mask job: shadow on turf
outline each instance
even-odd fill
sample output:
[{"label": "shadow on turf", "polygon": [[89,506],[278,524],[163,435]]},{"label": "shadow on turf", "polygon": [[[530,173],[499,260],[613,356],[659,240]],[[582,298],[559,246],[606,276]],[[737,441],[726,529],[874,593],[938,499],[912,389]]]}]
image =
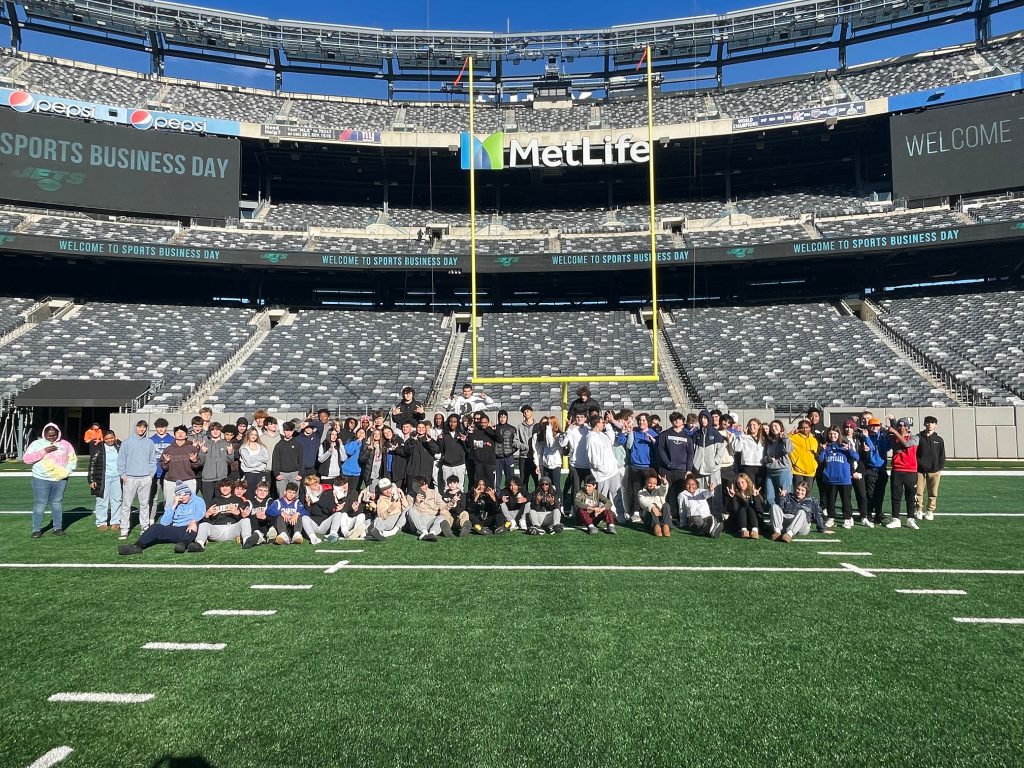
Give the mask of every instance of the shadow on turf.
[{"label": "shadow on turf", "polygon": [[217,768],[213,764],[200,755],[163,755],[151,764],[151,768]]}]

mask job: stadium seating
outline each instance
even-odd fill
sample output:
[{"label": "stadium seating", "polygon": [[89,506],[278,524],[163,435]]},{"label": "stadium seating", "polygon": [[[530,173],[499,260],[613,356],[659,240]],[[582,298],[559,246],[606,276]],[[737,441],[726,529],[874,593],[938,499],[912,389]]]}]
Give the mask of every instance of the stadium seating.
[{"label": "stadium seating", "polygon": [[347,229],[363,229],[369,225],[375,223],[382,212],[380,207],[302,203],[286,203],[273,204],[264,219],[243,224],[260,229],[277,229],[295,231],[301,231],[311,227],[329,227]]},{"label": "stadium seating", "polygon": [[973,388],[987,405],[1024,405],[1024,291],[1004,292],[888,300],[878,302],[884,313],[878,319],[897,333],[946,371]]},{"label": "stadium seating", "polygon": [[933,56],[928,54],[922,54],[908,61],[896,64],[868,65],[862,69],[853,69],[847,74],[839,78],[840,84],[847,92],[859,99],[875,99],[899,93],[908,93],[967,82],[973,78],[969,73],[978,67],[972,59],[970,49],[949,54]]},{"label": "stadium seating", "polygon": [[347,128],[355,130],[374,131],[391,130],[395,114],[395,108],[382,102],[368,101],[328,100],[324,97],[291,98],[288,118],[297,122],[336,128]]},{"label": "stadium seating", "polygon": [[296,251],[303,249],[307,239],[305,235],[281,235],[269,233],[250,232],[234,230],[189,229],[188,233],[187,242],[190,246],[212,248]]},{"label": "stadium seating", "polygon": [[292,325],[277,325],[264,342],[260,350],[246,361],[207,401],[219,410],[248,412],[257,406],[283,411],[304,409],[314,405],[346,408],[350,412],[391,406],[399,400],[401,387],[412,386],[420,399],[426,399],[440,365],[450,332],[441,325],[442,315],[410,312],[343,311],[307,310],[299,312]]},{"label": "stadium seating", "polygon": [[164,83],[159,103],[170,111],[188,114],[254,123],[270,122],[284,105],[283,99],[269,94],[256,94],[234,90],[227,86],[213,87]]},{"label": "stadium seating", "polygon": [[148,242],[166,242],[177,232],[177,228],[148,226],[118,222],[93,220],[85,218],[72,218],[45,216],[34,221],[22,230],[26,234],[66,238],[95,239],[109,239]]},{"label": "stadium seating", "polygon": [[705,405],[723,408],[781,408],[787,404],[821,403],[826,406],[874,406],[880,408],[955,404],[942,392],[936,390],[903,359],[896,355],[855,317],[842,315],[830,304],[814,303],[793,305],[717,307],[672,311],[673,323],[665,329],[683,367]]},{"label": "stadium seating", "polygon": [[406,236],[386,238],[368,237],[363,238],[349,237],[314,238],[310,244],[310,249],[319,252],[367,255],[384,254],[410,254],[425,255],[430,252],[431,244],[427,239],[419,240],[414,237]]},{"label": "stadium seating", "polygon": [[860,237],[883,236],[901,232],[950,227],[961,227],[969,225],[956,214],[947,210],[927,210],[900,214],[876,216],[852,219],[828,220],[819,220],[814,223],[824,237]]},{"label": "stadium seating", "polygon": [[[557,312],[492,313],[484,315],[478,333],[478,372],[483,376],[523,377],[527,376],[648,374],[651,370],[652,341],[650,331],[635,322],[630,313],[623,311],[599,312]],[[672,407],[672,399],[665,384],[661,381],[650,383],[591,384],[595,399],[612,407],[628,406],[637,409],[663,409]],[[561,403],[561,385],[535,385],[502,384],[482,388],[500,407],[513,411],[527,403],[545,412]],[[471,377],[470,343],[467,339],[459,369],[458,387]]]},{"label": "stadium seating", "polygon": [[134,73],[113,74],[97,70],[86,64],[51,63],[37,60],[33,60],[30,66],[22,71],[15,83],[31,91],[48,95],[129,107],[142,107],[147,99],[158,91],[159,84],[148,77]]},{"label": "stadium seating", "polygon": [[686,237],[694,247],[730,247],[736,245],[754,245],[766,243],[791,241],[808,239],[809,235],[801,225],[793,225],[752,227],[748,229],[708,230],[687,232]]},{"label": "stadium seating", "polygon": [[821,217],[830,217],[862,214],[868,212],[869,208],[853,188],[836,185],[813,188],[805,188],[788,191],[764,192],[754,196],[745,196],[736,203],[737,210],[756,218],[768,218],[773,217],[796,218],[803,214],[814,214]]},{"label": "stadium seating", "polygon": [[23,318],[19,315],[33,306],[34,302],[29,299],[5,297],[0,297],[0,338],[18,327],[23,323]]},{"label": "stadium seating", "polygon": [[17,392],[43,379],[108,379],[162,382],[160,395],[153,401],[158,405],[174,405],[186,396],[240,347],[253,330],[247,323],[254,315],[250,309],[96,303],[84,305],[75,314],[41,323],[0,350],[0,393]]},{"label": "stadium seating", "polygon": [[803,79],[780,83],[773,83],[750,87],[732,88],[716,93],[714,98],[722,112],[731,117],[776,113],[808,106],[819,106],[825,103],[826,94],[820,82],[813,79]]},{"label": "stadium seating", "polygon": [[985,223],[1007,221],[1024,221],[1024,198],[1015,198],[981,202],[970,207],[965,206],[964,211],[980,223]]}]

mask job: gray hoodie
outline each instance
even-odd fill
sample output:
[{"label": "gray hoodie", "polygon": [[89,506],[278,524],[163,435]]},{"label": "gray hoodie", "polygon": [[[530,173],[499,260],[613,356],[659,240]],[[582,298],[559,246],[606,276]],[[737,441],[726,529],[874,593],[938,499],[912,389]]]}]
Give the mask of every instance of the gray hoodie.
[{"label": "gray hoodie", "polygon": [[156,446],[147,434],[140,437],[134,430],[122,443],[118,458],[117,467],[118,475],[132,477],[152,477],[156,470]]},{"label": "gray hoodie", "polygon": [[209,449],[205,452],[199,450],[199,461],[202,468],[201,480],[206,481],[218,480],[228,476],[230,457],[227,451],[229,443],[223,438],[215,441],[207,438],[204,444]]}]

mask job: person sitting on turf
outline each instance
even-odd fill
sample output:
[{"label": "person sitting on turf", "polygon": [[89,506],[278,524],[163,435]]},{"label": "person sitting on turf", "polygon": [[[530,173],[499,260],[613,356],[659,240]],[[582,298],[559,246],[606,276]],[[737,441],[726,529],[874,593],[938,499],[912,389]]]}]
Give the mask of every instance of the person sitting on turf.
[{"label": "person sitting on turf", "polygon": [[133,545],[125,544],[118,545],[118,554],[123,555],[140,555],[146,548],[163,543],[175,543],[174,551],[179,554],[184,553],[188,545],[194,541],[198,532],[199,525],[206,513],[206,506],[201,497],[194,495],[192,489],[182,481],[175,486],[173,502],[167,505],[158,524],[150,525]]},{"label": "person sitting on turf", "polygon": [[551,478],[542,475],[536,492],[531,498],[528,515],[530,523],[527,533],[533,535],[541,535],[546,532],[554,534],[563,532],[564,528],[561,522],[562,513],[559,493],[554,490]]},{"label": "person sitting on turf", "polygon": [[[773,540],[781,539],[788,544],[793,535],[803,535],[810,532],[810,523],[814,523],[818,532],[830,535],[836,532],[826,527],[825,519],[818,500],[809,495],[809,484],[806,480],[796,483],[792,494],[780,489],[781,505],[773,505],[772,512]],[[787,533],[791,538],[786,538]]]},{"label": "person sitting on turf", "polygon": [[695,535],[718,539],[724,527],[723,523],[715,518],[710,507],[709,500],[713,499],[716,485],[712,484],[709,488],[700,489],[697,477],[690,475],[685,478],[685,489],[678,495],[679,517],[679,523],[681,527],[686,527]]},{"label": "person sitting on turf", "polygon": [[[338,476],[332,482],[331,490],[325,494],[332,512],[340,514],[341,523],[338,529],[339,537],[345,539],[363,539],[366,533],[367,525],[367,517],[360,509],[360,504],[359,500],[349,501],[350,489],[348,477]],[[335,540],[328,535],[327,540],[331,541]]]},{"label": "person sitting on turf", "polygon": [[267,516],[271,518],[277,534],[273,542],[278,545],[297,544],[304,544],[301,518],[307,515],[307,511],[298,498],[298,484],[289,481],[285,486],[282,498],[275,500],[267,510]]},{"label": "person sitting on turf", "polygon": [[259,538],[253,535],[247,512],[239,504],[234,494],[233,482],[225,477],[219,481],[216,493],[205,513],[204,519],[199,525],[195,540],[187,544],[187,552],[204,552],[207,541],[227,541],[240,540],[244,549],[250,549],[257,544]]},{"label": "person sitting on turf", "polygon": [[514,476],[510,476],[506,487],[501,492],[499,498],[499,505],[505,520],[510,523],[512,529],[526,530],[528,526],[530,507],[529,499],[523,491],[518,480]]},{"label": "person sitting on turf", "polygon": [[584,477],[583,486],[574,499],[574,505],[576,512],[583,524],[587,526],[587,533],[591,535],[598,533],[597,524],[603,519],[606,525],[605,532],[609,534],[616,534],[614,505],[608,497],[598,491],[596,479],[591,475]]},{"label": "person sitting on turf", "polygon": [[446,486],[441,495],[443,500],[454,523],[458,525],[460,538],[470,534],[471,527],[466,509],[466,497],[462,489],[462,481],[458,475],[452,474],[446,478]]},{"label": "person sitting on turf", "polygon": [[759,525],[765,511],[758,492],[749,476],[744,473],[739,473],[735,481],[726,488],[727,499],[726,506],[727,513],[735,519],[735,524],[742,538],[759,539]]},{"label": "person sitting on turf", "polygon": [[637,494],[638,503],[642,514],[655,537],[671,537],[671,515],[668,503],[668,497],[669,487],[667,479],[660,477],[656,470],[650,469],[646,474],[644,487]]},{"label": "person sitting on turf", "polygon": [[374,515],[367,534],[371,540],[384,541],[401,531],[406,521],[406,512],[409,507],[408,499],[398,486],[386,477],[379,481],[375,490],[368,488],[364,493],[365,499],[363,506],[367,513]]},{"label": "person sitting on turf", "polygon": [[412,503],[407,512],[407,526],[410,532],[418,536],[420,541],[436,542],[438,536],[454,537],[451,526],[452,519],[446,504],[439,493],[430,486],[430,482],[425,475],[411,477],[409,484]]},{"label": "person sitting on turf", "polygon": [[270,496],[270,485],[268,481],[259,481],[255,486],[251,503],[249,518],[254,533],[257,537],[257,544],[264,544],[276,537],[276,531],[274,527],[274,520],[268,516],[267,512],[272,500]]},{"label": "person sitting on turf", "polygon": [[511,524],[503,517],[494,490],[483,478],[479,478],[476,482],[470,492],[467,502],[467,510],[473,534],[488,535],[494,533],[503,533],[511,529]]},{"label": "person sitting on turf", "polygon": [[311,474],[304,477],[302,494],[299,500],[308,513],[302,519],[302,528],[312,545],[316,546],[320,544],[324,536],[328,542],[337,541],[342,521],[341,513],[335,511],[333,492],[325,492],[321,479],[316,474]]}]

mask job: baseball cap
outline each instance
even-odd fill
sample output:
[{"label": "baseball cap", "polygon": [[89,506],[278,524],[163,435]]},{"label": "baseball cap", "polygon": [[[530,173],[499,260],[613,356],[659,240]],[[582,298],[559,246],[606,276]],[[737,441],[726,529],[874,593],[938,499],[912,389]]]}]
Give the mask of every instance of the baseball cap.
[{"label": "baseball cap", "polygon": [[384,478],[379,481],[378,486],[378,490],[385,490],[392,487],[392,482],[388,478]]},{"label": "baseball cap", "polygon": [[902,418],[897,421],[897,426],[901,427],[905,427],[909,428],[910,424],[909,420],[905,418]]},{"label": "baseball cap", "polygon": [[881,420],[876,417],[873,417],[868,420],[868,426],[881,426],[882,423]]}]

